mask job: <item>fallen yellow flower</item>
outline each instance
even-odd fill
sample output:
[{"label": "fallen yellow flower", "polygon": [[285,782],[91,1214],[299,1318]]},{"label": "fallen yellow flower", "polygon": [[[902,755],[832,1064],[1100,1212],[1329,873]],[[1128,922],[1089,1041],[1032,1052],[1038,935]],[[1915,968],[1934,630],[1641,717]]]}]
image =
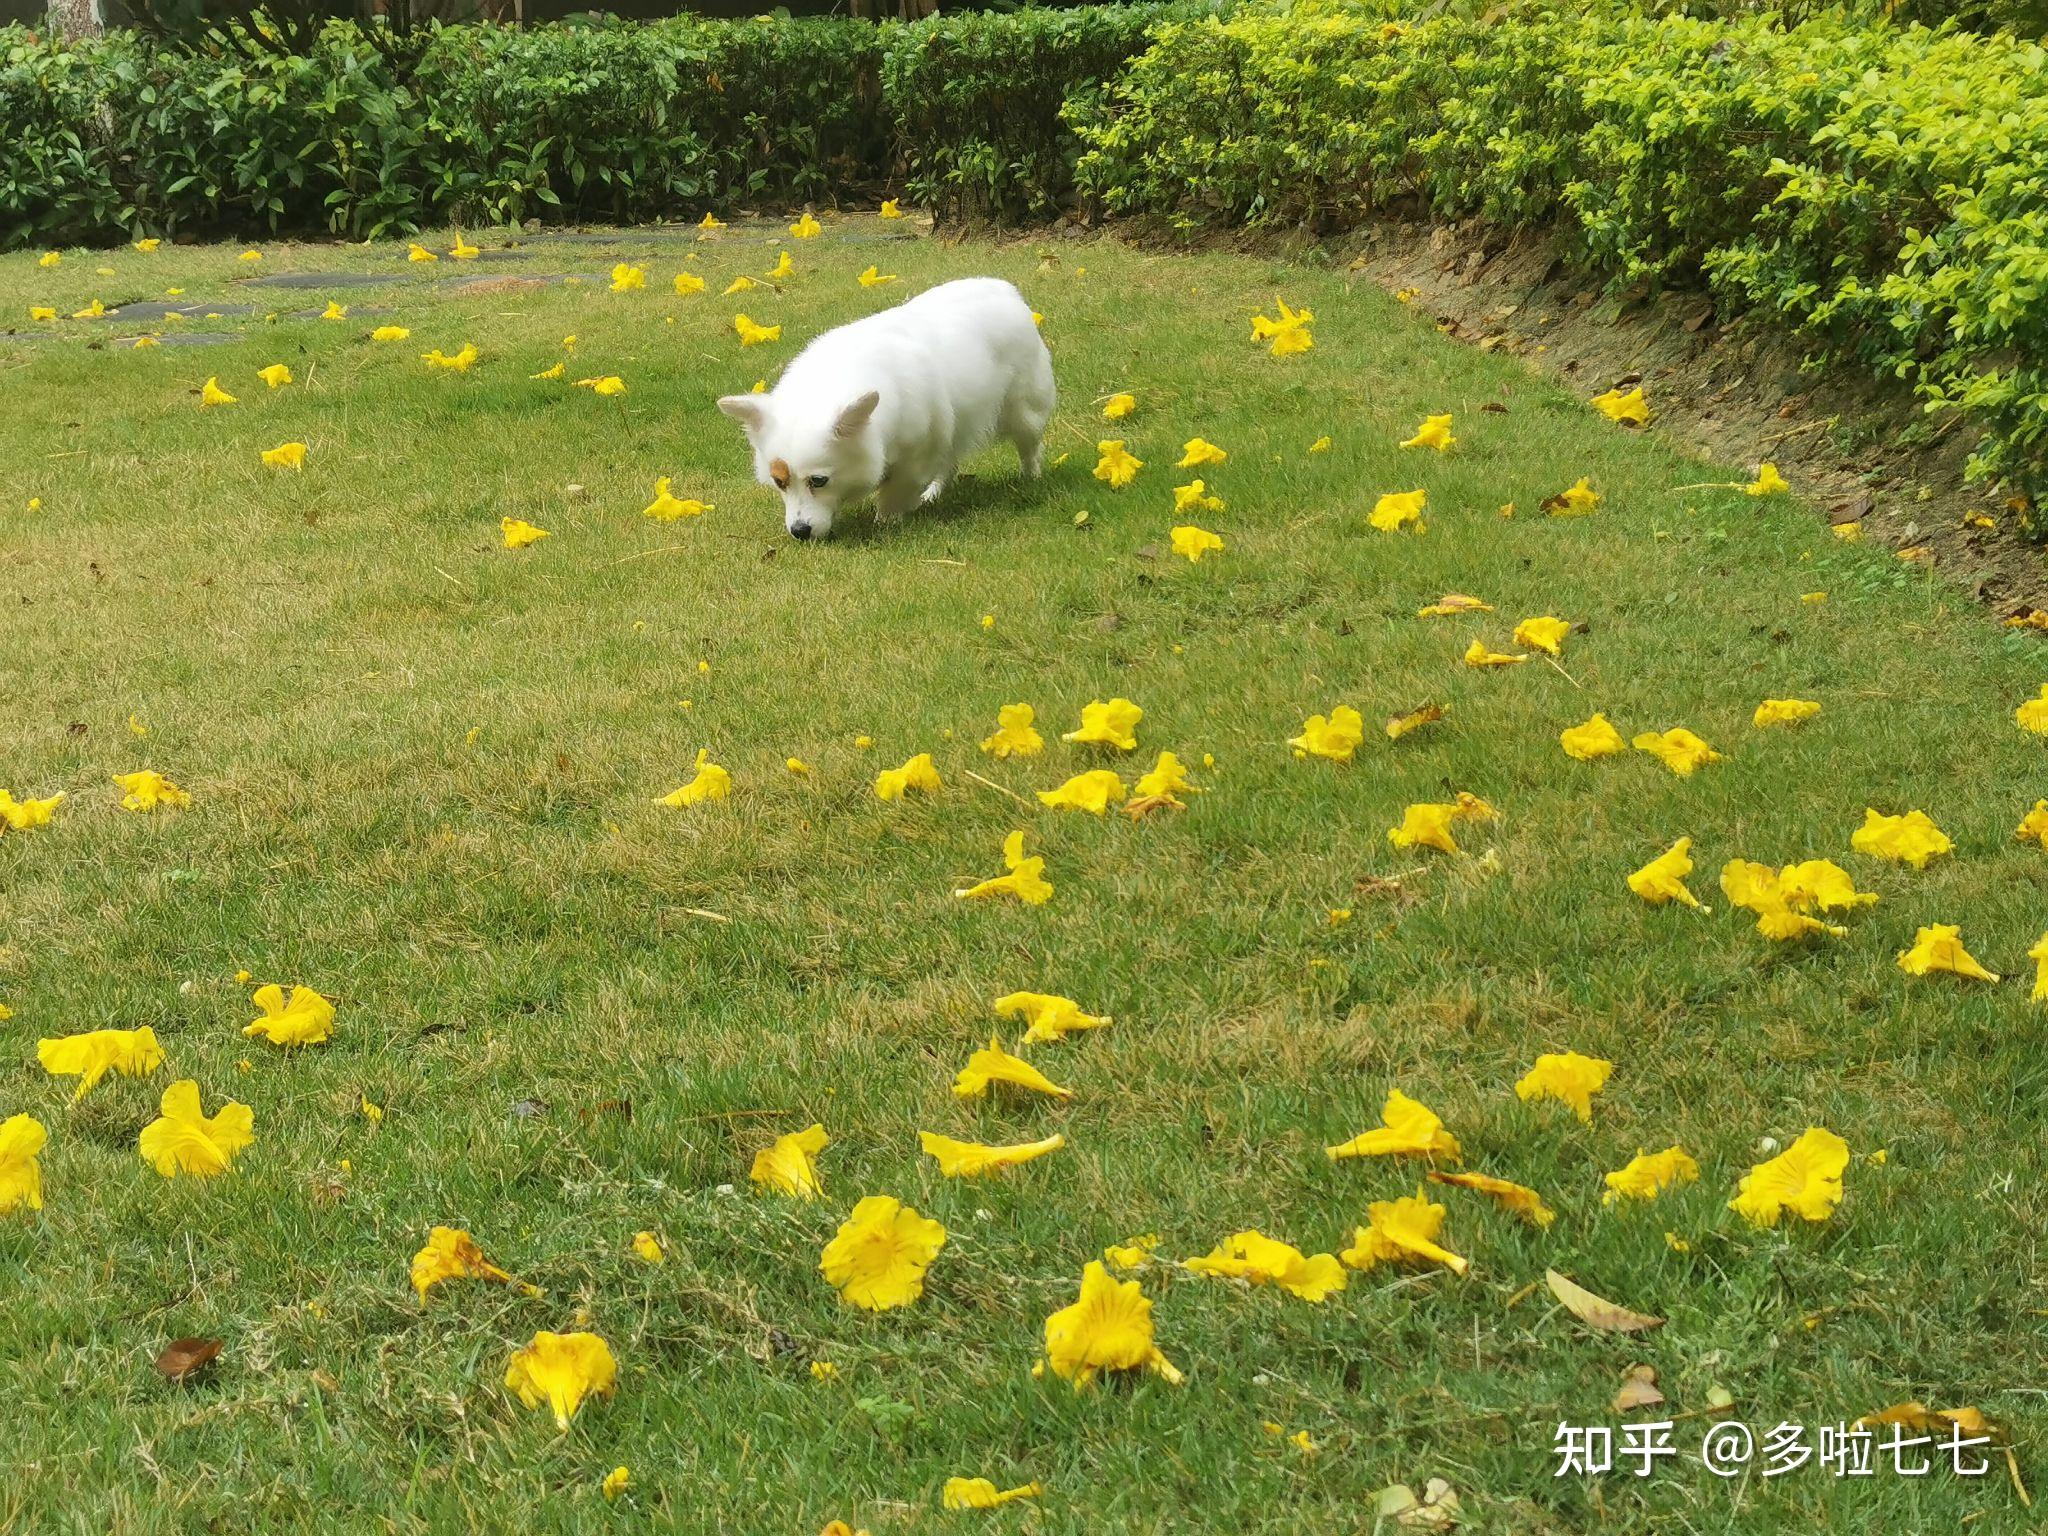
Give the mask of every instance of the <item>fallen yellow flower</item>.
[{"label": "fallen yellow flower", "polygon": [[1224,540],[1215,533],[1194,525],[1174,526],[1169,533],[1172,551],[1193,563],[1199,562],[1203,555],[1210,552],[1221,552],[1225,546]]},{"label": "fallen yellow flower", "polygon": [[1584,761],[1617,754],[1624,750],[1625,744],[1619,733],[1602,713],[1597,712],[1582,724],[1562,731],[1559,738],[1562,749],[1569,757]]},{"label": "fallen yellow flower", "polygon": [[1920,927],[1912,946],[1898,955],[1899,968],[1909,975],[1921,977],[1940,972],[1951,973],[1965,977],[1995,983],[2002,978],[1990,972],[1971,956],[1961,943],[1959,925],[1935,924]]},{"label": "fallen yellow flower", "polygon": [[1045,1155],[1066,1145],[1064,1136],[1057,1134],[1036,1142],[996,1146],[956,1140],[931,1132],[920,1132],[921,1149],[937,1161],[941,1174],[946,1177],[977,1177],[985,1173],[1009,1168]]},{"label": "fallen yellow flower", "polygon": [[[2037,799],[2033,807],[2022,819],[2016,828],[2014,835],[2016,840],[2035,843],[2048,850],[2048,799]],[[31,804],[55,804],[51,802],[31,802]]]},{"label": "fallen yellow flower", "polygon": [[[1222,498],[1209,494],[1204,479],[1196,478],[1187,484],[1173,488],[1174,512],[1178,514],[1194,511],[1221,511],[1226,506]],[[1176,553],[1185,553],[1177,539],[1174,546]]]},{"label": "fallen yellow flower", "polygon": [[1054,888],[1043,878],[1044,860],[1041,856],[1026,856],[1023,852],[1025,834],[1021,830],[1008,833],[1004,846],[1004,858],[1008,873],[953,891],[958,899],[981,899],[1000,894],[1013,896],[1031,905],[1043,904],[1051,898]]},{"label": "fallen yellow flower", "polygon": [[742,312],[734,316],[733,325],[743,348],[780,339],[781,325],[760,326]]},{"label": "fallen yellow flower", "polygon": [[822,1124],[815,1123],[803,1130],[783,1134],[757,1154],[750,1170],[750,1180],[761,1188],[807,1200],[817,1199],[823,1191],[815,1159],[828,1143],[829,1138]]},{"label": "fallen yellow flower", "polygon": [[1060,1378],[1071,1381],[1077,1389],[1087,1387],[1104,1371],[1152,1370],[1173,1386],[1185,1379],[1154,1344],[1153,1304],[1136,1280],[1114,1281],[1099,1260],[1087,1263],[1076,1302],[1050,1315],[1045,1324],[1046,1365]]},{"label": "fallen yellow flower", "polygon": [[45,798],[16,801],[9,792],[0,789],[0,830],[23,831],[50,825],[55,810],[67,796],[64,791]]},{"label": "fallen yellow flower", "polygon": [[201,389],[201,408],[235,404],[239,399],[220,387],[217,376],[207,378]]},{"label": "fallen yellow flower", "polygon": [[1815,1223],[1829,1218],[1842,1196],[1842,1179],[1850,1154],[1846,1141],[1824,1128],[1811,1127],[1779,1156],[1755,1165],[1740,1181],[1737,1195],[1727,1206],[1758,1227],[1775,1227],[1786,1211]]},{"label": "fallen yellow flower", "polygon": [[1307,1255],[1286,1243],[1247,1229],[1224,1240],[1209,1255],[1184,1261],[1183,1268],[1208,1277],[1244,1279],[1255,1285],[1273,1284],[1304,1300],[1317,1304],[1345,1288],[1347,1280],[1341,1265],[1333,1254]]},{"label": "fallen yellow flower", "polygon": [[928,752],[914,755],[897,768],[882,771],[876,777],[874,785],[875,796],[884,801],[900,800],[913,790],[922,793],[938,793],[944,784]]},{"label": "fallen yellow flower", "polygon": [[1699,1164],[1680,1146],[1676,1144],[1655,1154],[1640,1152],[1623,1168],[1603,1175],[1607,1187],[1602,1204],[1612,1206],[1624,1199],[1651,1200],[1663,1191],[1681,1184],[1695,1182],[1700,1176]]},{"label": "fallen yellow flower", "polygon": [[396,325],[386,325],[375,328],[371,333],[371,339],[378,343],[388,343],[402,341],[408,339],[411,333],[409,328]]},{"label": "fallen yellow flower", "polygon": [[876,265],[871,264],[856,277],[862,287],[871,288],[882,286],[897,280],[897,274],[882,274]]},{"label": "fallen yellow flower", "polygon": [[145,769],[111,776],[112,780],[123,793],[121,807],[132,812],[145,813],[164,807],[182,808],[190,805],[190,794],[154,770]]},{"label": "fallen yellow flower", "polygon": [[1262,313],[1254,316],[1251,323],[1253,341],[1268,342],[1271,355],[1279,359],[1311,350],[1314,344],[1310,327],[1314,319],[1313,312],[1307,309],[1293,310],[1282,299],[1275,297],[1278,318],[1269,318]]},{"label": "fallen yellow flower", "polygon": [[1476,1172],[1445,1173],[1433,1170],[1427,1175],[1432,1182],[1466,1189],[1486,1195],[1539,1228],[1548,1228],[1555,1220],[1556,1212],[1545,1205],[1536,1189]]},{"label": "fallen yellow flower", "polygon": [[603,397],[622,395],[628,392],[625,383],[619,376],[611,375],[574,380],[572,387],[589,389],[596,395]]},{"label": "fallen yellow flower", "polygon": [[822,1251],[818,1269],[851,1305],[877,1312],[911,1305],[922,1295],[926,1271],[948,1239],[942,1223],[922,1216],[892,1197],[874,1194],[861,1200]]},{"label": "fallen yellow flower", "polygon": [[1368,518],[1369,525],[1380,531],[1393,532],[1412,522],[1420,528],[1420,519],[1427,500],[1427,489],[1419,488],[1408,492],[1383,494],[1379,496]]},{"label": "fallen yellow flower", "polygon": [[981,750],[999,759],[1033,756],[1043,750],[1043,738],[1034,726],[1035,710],[1027,702],[1002,706],[998,713],[998,726],[995,732],[981,741]]},{"label": "fallen yellow flower", "polygon": [[413,1257],[410,1267],[410,1279],[423,1306],[431,1289],[451,1279],[474,1278],[509,1284],[518,1284],[511,1275],[491,1263],[467,1231],[436,1225],[431,1230],[427,1242]]},{"label": "fallen yellow flower", "polygon": [[1460,852],[1451,834],[1451,824],[1458,819],[1493,820],[1498,814],[1495,809],[1471,793],[1461,791],[1453,803],[1413,803],[1405,809],[1402,822],[1386,832],[1389,842],[1399,850],[1426,847],[1450,854]]},{"label": "fallen yellow flower", "polygon": [[473,343],[466,342],[454,355],[445,354],[438,347],[420,355],[429,368],[444,371],[465,372],[480,358],[480,353]]},{"label": "fallen yellow flower", "polygon": [[589,1332],[556,1333],[538,1330],[530,1344],[512,1354],[503,1383],[529,1409],[546,1404],[552,1411],[559,1430],[565,1430],[588,1396],[611,1397],[616,1387],[617,1365],[609,1347],[600,1336]]},{"label": "fallen yellow flower", "polygon": [[1489,650],[1482,641],[1475,638],[1469,645],[1462,658],[1465,665],[1476,668],[1501,667],[1525,663],[1530,659],[1526,653],[1499,653]]},{"label": "fallen yellow flower", "polygon": [[822,233],[822,226],[810,211],[806,210],[797,221],[789,226],[789,232],[795,239],[812,239]]},{"label": "fallen yellow flower", "polygon": [[776,282],[793,277],[795,270],[793,260],[789,252],[784,250],[779,252],[778,262],[765,276],[768,281]]},{"label": "fallen yellow flower", "polygon": [[1042,803],[1052,808],[1084,811],[1099,816],[1105,814],[1108,804],[1124,800],[1127,792],[1126,786],[1112,770],[1098,769],[1074,775],[1056,789],[1038,792],[1037,797]]},{"label": "fallen yellow flower", "polygon": [[1753,726],[1759,728],[1797,724],[1820,713],[1823,706],[1818,702],[1792,699],[1765,699],[1753,713]]},{"label": "fallen yellow flower", "polygon": [[1106,701],[1094,700],[1083,707],[1080,726],[1076,730],[1063,734],[1061,739],[1069,743],[1107,745],[1126,752],[1136,749],[1135,729],[1143,718],[1144,710],[1126,698],[1118,696]]},{"label": "fallen yellow flower", "polygon": [[1679,727],[1660,732],[1642,732],[1632,739],[1633,748],[1654,756],[1675,775],[1682,777],[1690,776],[1700,766],[1720,761],[1722,757],[1702,739],[1686,728]]},{"label": "fallen yellow flower", "polygon": [[244,1027],[245,1036],[262,1036],[274,1044],[289,1047],[320,1043],[331,1038],[335,1009],[332,1003],[310,987],[294,986],[288,1004],[281,988],[273,983],[256,990],[250,1001],[261,1011],[261,1017]]},{"label": "fallen yellow flower", "polygon": [[281,444],[274,448],[260,451],[259,458],[267,466],[298,471],[302,469],[308,449],[304,442],[294,441]]},{"label": "fallen yellow flower", "polygon": [[992,1004],[992,1010],[998,1018],[1023,1018],[1029,1026],[1020,1043],[1027,1045],[1057,1041],[1069,1033],[1106,1027],[1112,1023],[1110,1016],[1096,1016],[1085,1013],[1075,1001],[1063,996],[1019,991],[1004,995]]},{"label": "fallen yellow flower", "polygon": [[1591,404],[1610,421],[1620,424],[1639,426],[1647,424],[1649,413],[1642,389],[1638,386],[1625,394],[1617,387],[1592,398]]},{"label": "fallen yellow flower", "polygon": [[40,1039],[37,1046],[37,1057],[46,1072],[53,1077],[76,1076],[81,1079],[71,1098],[74,1104],[111,1072],[128,1077],[148,1076],[164,1063],[165,1056],[150,1026],[130,1030],[104,1029],[69,1036]]},{"label": "fallen yellow flower", "polygon": [[142,1156],[162,1177],[173,1178],[181,1173],[198,1178],[211,1178],[229,1170],[237,1154],[253,1142],[253,1112],[248,1106],[230,1099],[213,1117],[204,1116],[198,1085],[192,1079],[179,1079],[166,1089],[160,1101],[160,1118],[143,1127],[137,1143]]},{"label": "fallen yellow flower", "polygon": [[1884,815],[1866,806],[1865,823],[1852,834],[1851,845],[1854,850],[1871,856],[1904,863],[1916,870],[1924,870],[1931,859],[1951,853],[1954,844],[1924,812],[1914,810],[1898,816]]},{"label": "fallen yellow flower", "polygon": [[942,1507],[947,1510],[974,1510],[991,1509],[1014,1500],[1039,1497],[1043,1491],[1042,1485],[1036,1482],[1000,1491],[992,1481],[986,1478],[950,1477],[942,1489]]},{"label": "fallen yellow flower", "polygon": [[1327,717],[1319,714],[1309,716],[1304,723],[1301,734],[1288,740],[1299,756],[1314,756],[1340,762],[1349,762],[1364,738],[1363,719],[1358,710],[1346,705],[1337,705]]},{"label": "fallen yellow flower", "polygon": [[700,748],[695,761],[695,774],[691,780],[657,800],[657,804],[674,809],[723,800],[729,795],[731,784],[730,774],[724,767],[710,762],[709,748]]},{"label": "fallen yellow flower", "polygon": [[2015,720],[2024,729],[2036,735],[2048,735],[2048,684],[2043,684],[2040,693],[2034,698],[2024,702],[2015,709]]},{"label": "fallen yellow flower", "polygon": [[1126,449],[1125,440],[1103,440],[1098,443],[1099,460],[1093,472],[1094,477],[1104,482],[1112,489],[1120,489],[1131,483],[1144,462]]},{"label": "fallen yellow flower", "polygon": [[1561,642],[1570,634],[1572,626],[1569,622],[1552,616],[1540,616],[1526,619],[1517,625],[1512,636],[1514,643],[1536,650],[1540,650],[1554,657],[1561,655]]},{"label": "fallen yellow flower", "polygon": [[1343,1263],[1364,1272],[1383,1262],[1396,1264],[1426,1262],[1439,1264],[1462,1276],[1470,1268],[1467,1260],[1436,1243],[1446,1213],[1443,1205],[1431,1202],[1419,1188],[1417,1194],[1392,1201],[1371,1202],[1367,1208],[1369,1226],[1354,1228],[1353,1246],[1341,1253]]},{"label": "fallen yellow flower", "polygon": [[621,261],[612,268],[610,275],[610,288],[613,293],[645,289],[645,270]]},{"label": "fallen yellow flower", "polygon": [[1475,597],[1460,593],[1446,593],[1435,602],[1417,610],[1417,617],[1445,617],[1474,612],[1493,612],[1493,606]]},{"label": "fallen yellow flower", "polygon": [[257,375],[270,389],[274,390],[293,382],[293,375],[289,367],[282,363],[275,363],[257,370]]},{"label": "fallen yellow flower", "polygon": [[878,217],[885,219],[894,219],[904,217],[896,199],[886,199],[881,202],[878,212]]},{"label": "fallen yellow flower", "polygon": [[24,1112],[0,1121],[0,1215],[24,1207],[31,1211],[43,1209],[42,1182],[38,1158],[47,1142],[47,1133],[42,1123]]},{"label": "fallen yellow flower", "polygon": [[1185,443],[1182,457],[1176,462],[1175,468],[1189,468],[1222,463],[1228,459],[1228,452],[1219,446],[1200,437],[1194,437]]},{"label": "fallen yellow flower", "polygon": [[1692,838],[1680,837],[1669,849],[1627,877],[1628,888],[1651,905],[1660,905],[1674,901],[1703,912],[1707,910],[1693,896],[1683,882],[1694,866],[1689,854]]},{"label": "fallen yellow flower", "polygon": [[1580,516],[1589,514],[1596,509],[1602,499],[1601,495],[1590,488],[1588,477],[1583,476],[1563,491],[1541,502],[1542,509],[1553,516]]},{"label": "fallen yellow flower", "polygon": [[1767,461],[1760,464],[1756,479],[1740,488],[1749,496],[1757,497],[1789,490],[1789,484],[1782,476],[1774,463]]},{"label": "fallen yellow flower", "polygon": [[671,492],[671,476],[657,478],[654,489],[654,499],[643,511],[643,516],[659,521],[671,521],[686,517],[697,516],[715,509],[714,504],[690,498],[677,498]]},{"label": "fallen yellow flower", "polygon": [[1540,1054],[1531,1069],[1515,1084],[1516,1096],[1526,1104],[1545,1098],[1554,1098],[1566,1104],[1582,1123],[1591,1124],[1592,1115],[1591,1098],[1602,1090],[1613,1069],[1613,1062],[1570,1052]]},{"label": "fallen yellow flower", "polygon": [[677,272],[672,281],[673,291],[677,296],[686,296],[705,291],[707,286],[705,281],[701,276],[689,271]]},{"label": "fallen yellow flower", "polygon": [[522,519],[506,516],[501,518],[501,533],[503,548],[514,550],[525,548],[551,536],[550,532]]},{"label": "fallen yellow flower", "polygon": [[439,261],[438,255],[417,243],[410,243],[407,258],[409,262],[419,263]]},{"label": "fallen yellow flower", "polygon": [[1065,1100],[1073,1096],[1071,1091],[1054,1083],[1028,1062],[1007,1052],[993,1035],[988,1046],[976,1050],[956,1077],[953,1088],[956,1098],[972,1098],[986,1095],[994,1084],[1002,1083]]},{"label": "fallen yellow flower", "polygon": [[1426,416],[1414,435],[1400,443],[1401,448],[1426,448],[1442,452],[1446,451],[1455,444],[1456,440],[1452,433],[1453,415],[1446,413]]},{"label": "fallen yellow flower", "polygon": [[1128,392],[1118,392],[1108,397],[1103,406],[1101,412],[1103,419],[1113,421],[1121,419],[1136,410],[1137,401],[1134,395]]},{"label": "fallen yellow flower", "polygon": [[1326,1147],[1326,1155],[1333,1160],[1370,1156],[1420,1156],[1434,1160],[1440,1157],[1452,1162],[1462,1160],[1460,1142],[1444,1128],[1440,1119],[1424,1106],[1396,1089],[1390,1089],[1382,1111],[1382,1125],[1359,1135],[1342,1144]]}]

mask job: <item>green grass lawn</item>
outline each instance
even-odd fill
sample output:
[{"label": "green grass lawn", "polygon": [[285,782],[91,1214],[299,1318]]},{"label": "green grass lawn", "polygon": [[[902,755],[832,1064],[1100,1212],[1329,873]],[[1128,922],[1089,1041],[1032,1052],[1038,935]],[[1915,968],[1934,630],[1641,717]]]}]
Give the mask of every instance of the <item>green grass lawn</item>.
[{"label": "green grass lawn", "polygon": [[[901,227],[847,217],[806,243],[736,226],[717,239],[532,245],[526,262],[408,265],[402,245],[209,247],[0,258],[1,788],[67,798],[48,828],[0,836],[0,1110],[46,1124],[45,1210],[0,1218],[0,1531],[720,1530],[1366,1532],[1383,1485],[1445,1477],[1472,1528],[1506,1532],[2019,1529],[2026,1515],[2005,1475],[1928,1477],[1710,1476],[1691,1457],[1718,1387],[1751,1426],[1836,1424],[1906,1398],[1983,1408],[2040,1481],[2047,1063],[2026,952],[2048,925],[2048,855],[2012,836],[2048,778],[2012,711],[2048,677],[2040,645],[1882,547],[1844,545],[1794,499],[1695,487],[1755,470],[1692,461],[1336,271],[1238,256],[882,239]],[[940,279],[1008,275],[1042,313],[1062,392],[1045,480],[1023,485],[1005,448],[932,513],[799,546],[713,399],[772,374],[810,336]],[[1175,1268],[1244,1228],[1336,1253],[1374,1202],[1416,1191],[1420,1163],[1327,1160],[1397,1086],[1442,1114],[1473,1168],[1536,1187],[1559,1214],[1546,1232],[1463,1190],[1436,1189],[1470,1274],[1377,1268],[1320,1305]],[[1074,1300],[1084,1262],[1145,1231],[1163,1240],[1142,1281],[1182,1385],[1033,1380],[1046,1315]],[[859,1197],[880,1192],[942,1221],[950,1237],[914,1307],[869,1316],[824,1284],[818,1253]],[[1835,858],[1880,899],[1839,939],[1773,948],[1716,888],[1734,859]],[[956,1101],[950,1083],[1013,989],[1064,993],[1116,1023],[1030,1053],[1074,1098]],[[1687,1455],[1649,1480],[1553,1478],[1556,1424],[1610,1424],[1622,1371],[1654,1364]],[[1846,1198],[1826,1223],[1759,1231],[1724,1207],[1748,1167],[1813,1124],[1848,1139]],[[253,1106],[256,1143],[218,1180],[160,1179],[135,1146],[166,1084]],[[620,1381],[562,1433],[503,1388],[507,1356],[539,1330],[584,1327],[610,1342]],[[1142,821],[1045,810],[1031,793],[1101,765],[1134,776],[1174,749],[1205,792]],[[150,1024],[169,1059],[149,1080],[109,1079],[78,1104],[36,1064],[37,1038]],[[332,1042],[290,1053],[252,1039],[238,974],[320,989],[339,1009]],[[1578,763],[1556,738],[1599,709],[1624,732],[1689,726],[1725,759],[1680,779],[1641,752]],[[1167,547],[1181,443],[1200,434],[1231,453],[1205,474],[1227,549],[1192,566]],[[539,1294],[457,1280],[418,1303],[407,1265],[434,1224],[458,1225]],[[1849,851],[1865,808],[1928,811],[1957,847],[1921,874]],[[1454,857],[1389,847],[1404,806],[1467,789],[1499,808]],[[816,1204],[754,1193],[754,1152],[816,1119],[831,1133]],[[1511,1091],[1540,1051],[1612,1059],[1591,1123]],[[972,1184],[940,1178],[918,1131],[997,1143],[1065,1134],[1058,1153]],[[1639,1208],[1602,1208],[1602,1173],[1676,1141],[1699,1158],[1701,1180]],[[1022,827],[1057,890],[1045,907],[954,901]],[[1953,923],[2002,985],[1902,975],[1895,956],[1928,923]],[[1460,655],[1539,613],[1579,622],[1559,661],[1476,671]],[[254,315],[150,326],[26,316],[159,296],[168,288]],[[1639,1338],[1591,1332],[1550,1301],[1546,1267],[1669,1323]],[[1638,901],[1624,877],[1687,834],[1707,915]],[[1128,759],[1060,743],[1088,701],[1121,694],[1146,711]],[[1286,740],[1339,703],[1368,721],[1355,762],[1297,761]],[[1043,1498],[984,1516],[938,1510],[949,1475],[1045,1484]],[[1247,337],[1276,294],[1316,313],[1314,351],[1277,361]],[[976,746],[1010,702],[1035,705],[1048,750],[1000,763]],[[147,766],[189,790],[189,809],[127,813],[109,776]],[[150,1361],[184,1334],[225,1341],[211,1375],[173,1388]],[[928,750],[946,781],[938,796],[879,802],[874,774]],[[722,804],[658,807],[705,746],[734,779]],[[385,273],[386,287],[250,291],[250,270]],[[1426,533],[1367,527],[1380,492],[1427,487]],[[660,475],[717,510],[674,523],[641,516]],[[1546,518],[1538,503],[1583,474],[1605,499],[1589,518]],[[1459,442],[1447,455],[1397,448],[1425,413],[1451,411]],[[1754,706],[1787,695],[1824,704],[1802,728],[1754,730]],[[1118,493],[1089,473],[1110,435],[1147,461]],[[717,296],[788,246],[798,273],[779,290]],[[527,272],[590,280],[463,294],[445,280]],[[1391,743],[1377,722],[1429,700],[1448,718]],[[1486,598],[1492,614],[1417,618],[1449,590]],[[733,312],[784,328],[781,342],[740,350]],[[646,266],[645,291],[612,293],[602,275],[622,257]],[[115,340],[161,329],[226,339],[136,350]],[[469,373],[429,372],[421,351],[481,349]],[[551,530],[534,548],[501,547],[503,516]],[[288,439],[310,447],[300,474],[258,461]],[[605,399],[568,381],[611,373],[629,390]],[[209,374],[240,403],[201,410]]]}]

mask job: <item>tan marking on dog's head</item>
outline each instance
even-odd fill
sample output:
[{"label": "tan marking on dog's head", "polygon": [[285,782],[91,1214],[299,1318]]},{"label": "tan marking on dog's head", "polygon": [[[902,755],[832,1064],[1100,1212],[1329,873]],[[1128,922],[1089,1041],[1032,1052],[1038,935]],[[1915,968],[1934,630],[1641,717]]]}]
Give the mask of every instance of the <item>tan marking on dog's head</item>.
[{"label": "tan marking on dog's head", "polygon": [[787,490],[791,477],[791,470],[786,461],[778,458],[770,461],[769,472],[772,480],[779,489]]}]

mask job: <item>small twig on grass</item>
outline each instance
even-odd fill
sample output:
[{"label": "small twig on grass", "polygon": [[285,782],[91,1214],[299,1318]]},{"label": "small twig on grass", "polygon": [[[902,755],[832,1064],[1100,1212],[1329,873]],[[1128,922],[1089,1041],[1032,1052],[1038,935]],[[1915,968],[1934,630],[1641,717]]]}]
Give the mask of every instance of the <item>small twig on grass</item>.
[{"label": "small twig on grass", "polygon": [[688,915],[725,924],[729,924],[734,920],[728,916],[710,910],[691,907],[686,907],[679,910]]},{"label": "small twig on grass", "polygon": [[967,568],[968,562],[962,560],[939,557],[925,557],[921,563],[952,567]]},{"label": "small twig on grass", "polygon": [[466,584],[437,565],[431,567],[437,575],[465,591],[469,590]]},{"label": "small twig on grass", "polygon": [[1574,687],[1582,690],[1582,686],[1562,667],[1558,660],[1545,654],[1544,660],[1568,680]]},{"label": "small twig on grass", "polygon": [[972,770],[963,770],[966,777],[1007,796],[1028,808],[1030,803],[1008,788],[988,779]]},{"label": "small twig on grass", "polygon": [[646,550],[614,561],[606,568],[612,568],[656,555],[672,552],[679,552],[690,547],[683,545],[675,545]]}]

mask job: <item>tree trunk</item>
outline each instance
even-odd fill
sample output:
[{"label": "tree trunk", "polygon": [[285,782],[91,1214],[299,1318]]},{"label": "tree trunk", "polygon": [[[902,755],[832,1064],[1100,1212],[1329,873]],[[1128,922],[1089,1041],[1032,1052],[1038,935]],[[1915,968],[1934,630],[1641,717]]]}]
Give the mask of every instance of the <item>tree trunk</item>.
[{"label": "tree trunk", "polygon": [[49,0],[49,17],[51,28],[67,39],[101,35],[103,27],[99,0]]}]

